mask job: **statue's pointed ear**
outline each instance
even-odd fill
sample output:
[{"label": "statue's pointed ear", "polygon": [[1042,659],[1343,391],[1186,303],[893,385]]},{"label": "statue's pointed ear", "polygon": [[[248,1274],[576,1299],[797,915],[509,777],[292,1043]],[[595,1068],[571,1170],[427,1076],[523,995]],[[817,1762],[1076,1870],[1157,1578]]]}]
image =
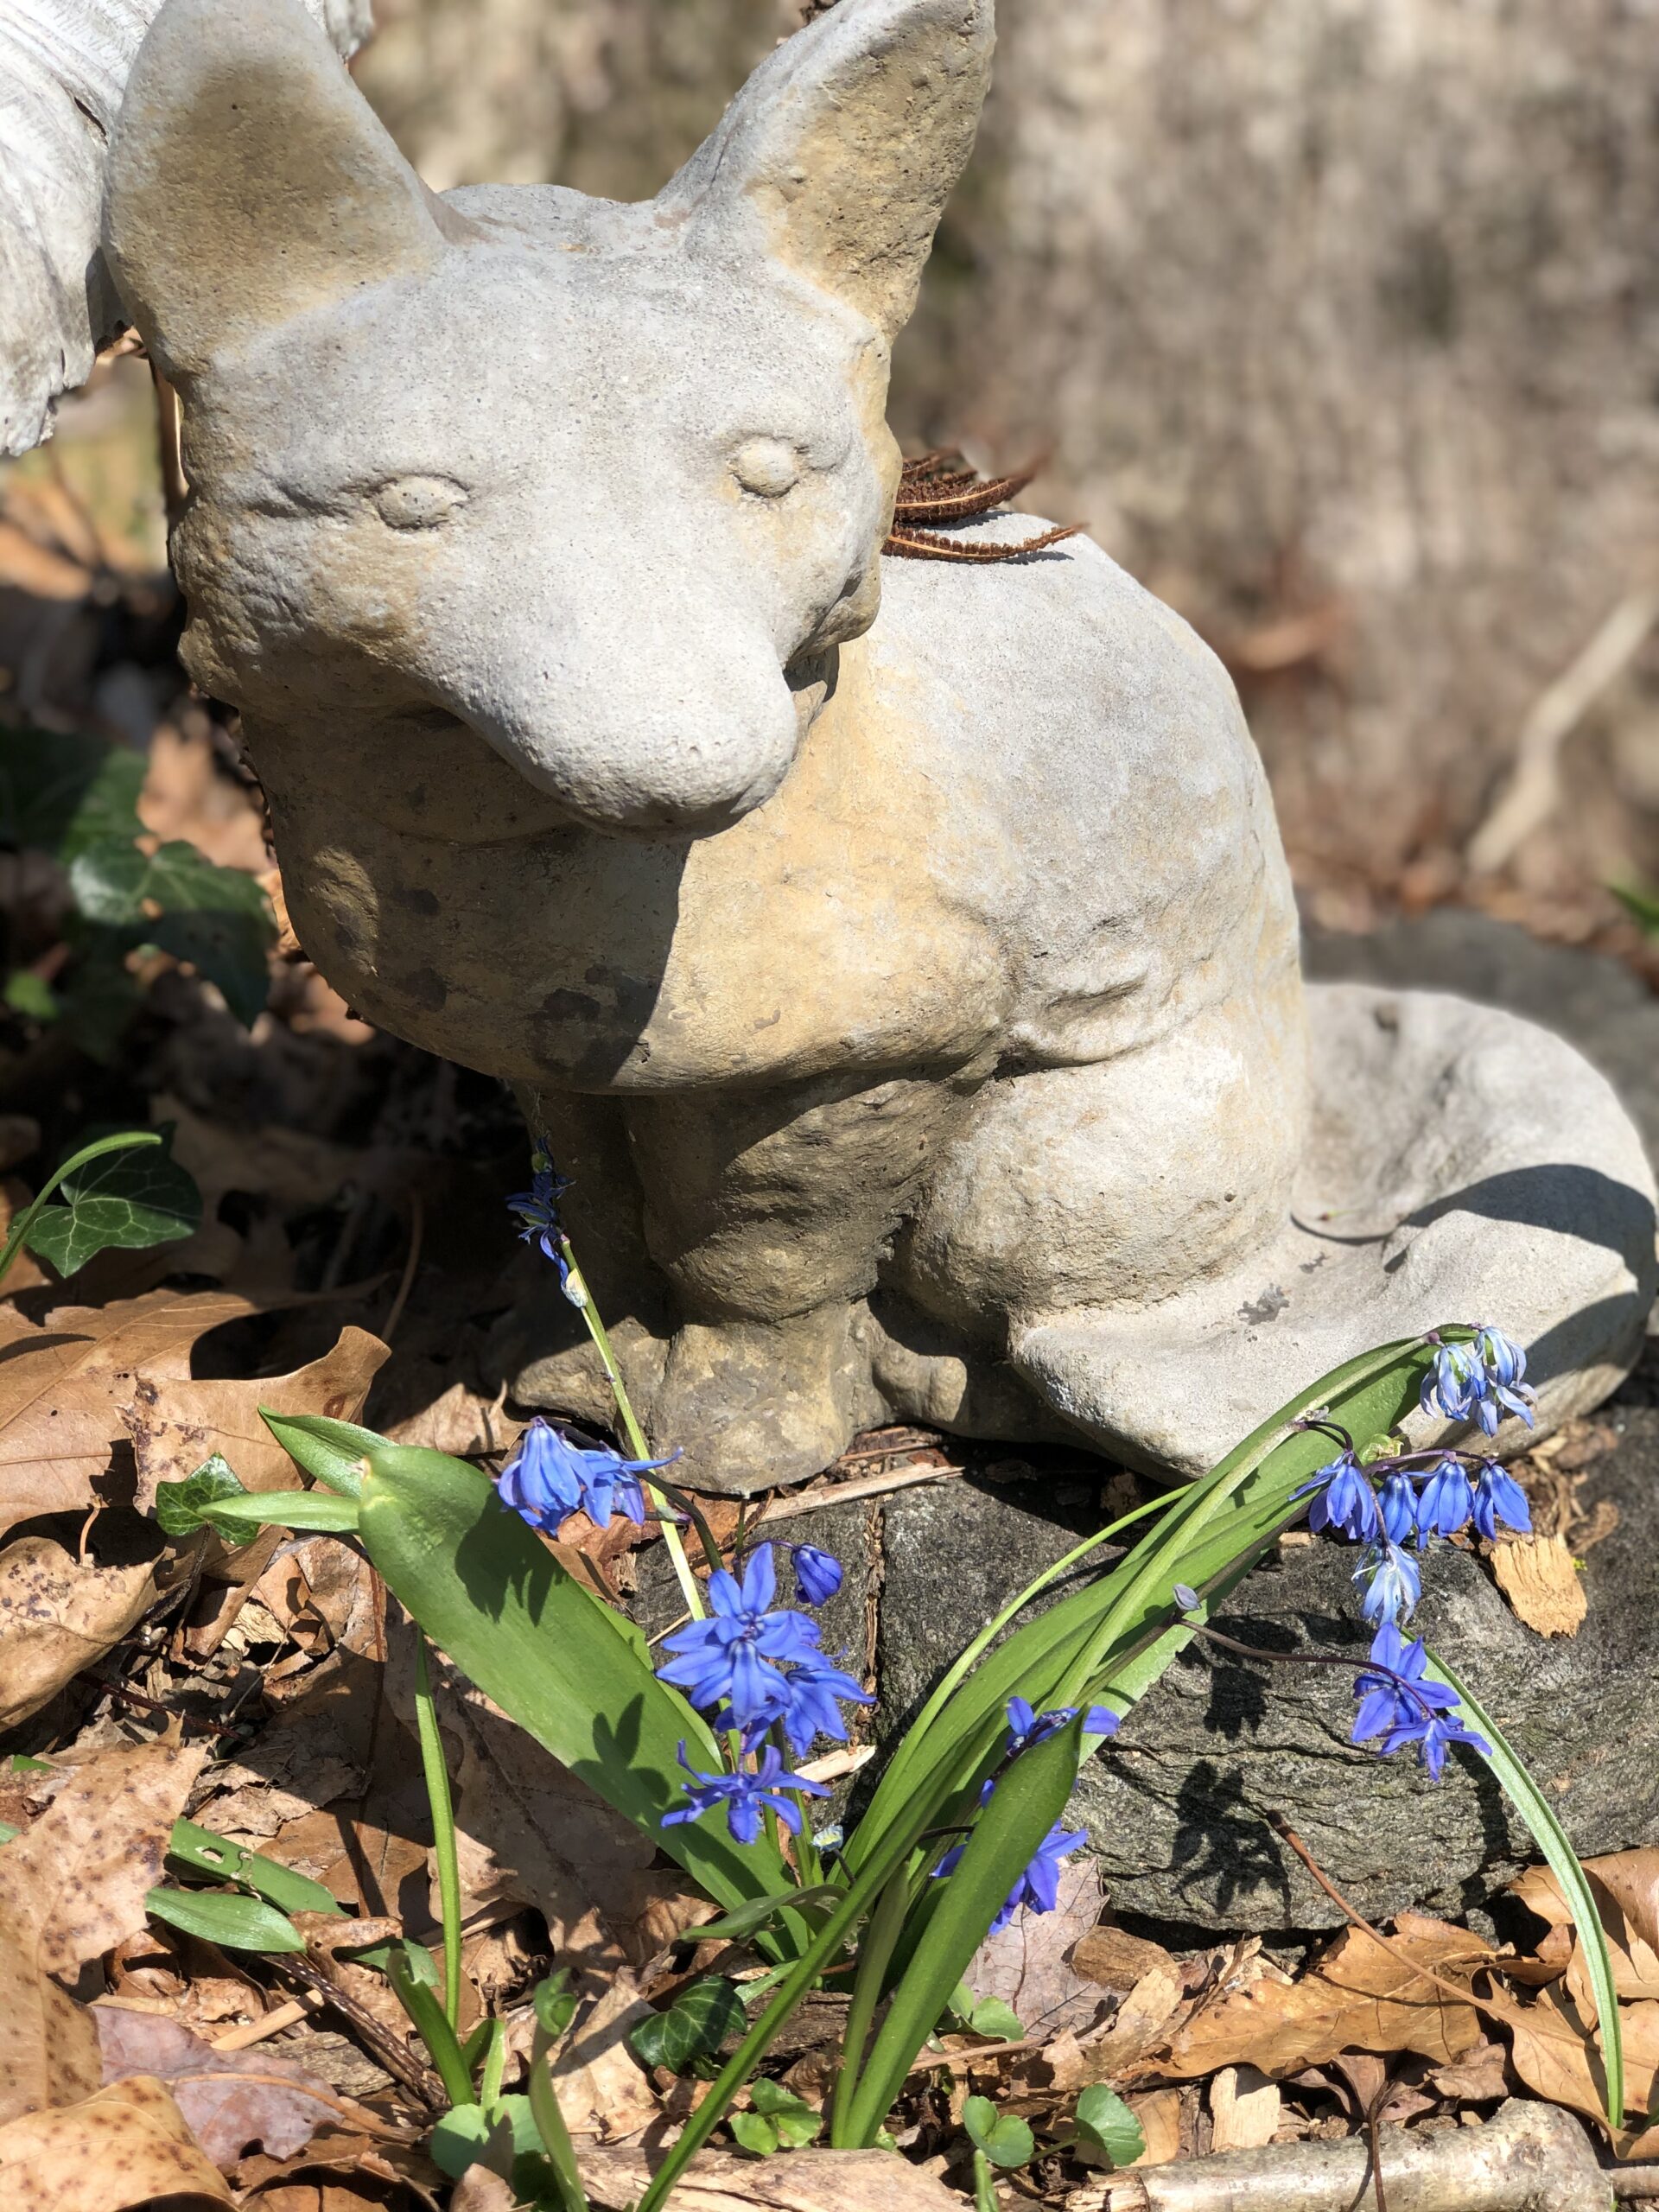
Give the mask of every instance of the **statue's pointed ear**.
[{"label": "statue's pointed ear", "polygon": [[746,83],[713,134],[660,195],[660,212],[686,222],[689,242],[726,248],[758,245],[855,307],[891,338],[908,318],[944,204],[969,156],[988,80],[994,37],[993,0],[841,0],[773,52]]},{"label": "statue's pointed ear", "polygon": [[317,304],[438,257],[456,220],[428,194],[349,78],[325,34],[295,0],[165,0],[137,54],[111,142],[107,172],[104,246],[124,307],[166,373],[186,380],[217,355]]}]

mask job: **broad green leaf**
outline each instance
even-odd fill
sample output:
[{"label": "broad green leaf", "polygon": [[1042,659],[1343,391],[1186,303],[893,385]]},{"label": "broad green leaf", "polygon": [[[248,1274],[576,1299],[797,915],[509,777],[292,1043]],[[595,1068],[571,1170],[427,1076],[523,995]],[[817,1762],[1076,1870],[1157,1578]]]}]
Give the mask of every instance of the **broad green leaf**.
[{"label": "broad green leaf", "polygon": [[187,1238],[200,1225],[202,1209],[201,1195],[189,1173],[169,1156],[170,1128],[151,1133],[161,1141],[98,1154],[65,1173],[55,1198],[37,1214],[24,1239],[30,1251],[48,1260],[67,1279],[99,1252],[110,1248],[143,1249]]},{"label": "broad green leaf", "polygon": [[497,2162],[533,2158],[541,2151],[541,2139],[526,2095],[512,2094],[499,2097],[486,2108],[474,2101],[457,2105],[437,2122],[428,2144],[434,2161],[451,2178],[459,2178],[471,2164],[484,2164],[499,2171]]},{"label": "broad green leaf", "polygon": [[143,994],[124,963],[127,946],[115,932],[92,932],[89,940],[78,930],[70,932],[78,953],[59,988],[60,1025],[66,1038],[93,1059],[107,1066],[117,1058],[126,1034],[143,1001]]},{"label": "broad green leaf", "polygon": [[769,2122],[785,2148],[801,2148],[817,2139],[823,2125],[823,2115],[780,2083],[759,2076],[751,2086],[751,2101],[756,2112]]},{"label": "broad green leaf", "polygon": [[151,1915],[187,1933],[226,1948],[266,1953],[303,1953],[306,1940],[281,1910],[260,1898],[245,1897],[232,1891],[189,1890],[168,1886],[154,1887],[146,1895],[146,1909]]},{"label": "broad green leaf", "polygon": [[181,1541],[208,1525],[207,1508],[227,1498],[245,1498],[251,1495],[222,1455],[215,1452],[183,1480],[156,1484],[155,1516],[164,1535]]},{"label": "broad green leaf", "polygon": [[27,1019],[46,1025],[57,1020],[60,1010],[58,998],[48,982],[29,969],[12,970],[5,979],[3,995],[6,1005],[13,1012]]},{"label": "broad green leaf", "polygon": [[569,2028],[576,2010],[577,1998],[571,1983],[569,1968],[561,1968],[538,1983],[532,1993],[532,2005],[540,2032],[550,2042],[556,2042]]},{"label": "broad green leaf", "polygon": [[747,2019],[741,1996],[733,1981],[711,1975],[690,1984],[667,2010],[652,2015],[629,2031],[627,2040],[636,2055],[647,2068],[661,2066],[678,2075],[696,2058],[714,2055],[730,2035],[743,2029]]},{"label": "broad green leaf", "polygon": [[194,1871],[252,1889],[269,1902],[287,1912],[308,1911],[343,1914],[344,1910],[324,1885],[281,1864],[219,1836],[182,1817],[175,1822],[168,1848],[169,1859]]},{"label": "broad green leaf", "polygon": [[143,829],[136,808],[147,769],[144,756],[136,749],[89,734],[0,728],[0,846],[43,850],[66,863],[89,847],[103,843],[127,847]]},{"label": "broad green leaf", "polygon": [[974,2000],[967,2017],[967,2024],[974,2032],[994,2039],[1011,2041],[1021,2039],[1025,2032],[1023,2024],[1010,2005],[1002,2000],[992,1998]]},{"label": "broad green leaf", "polygon": [[277,1441],[303,1471],[328,1487],[353,1497],[359,1497],[365,1471],[365,1456],[372,1447],[388,1446],[391,1440],[365,1427],[320,1415],[278,1415],[261,1408],[259,1415]]},{"label": "broad green leaf", "polygon": [[1076,1780],[1081,1746],[1081,1719],[1075,1719],[1022,1753],[1000,1777],[987,1805],[979,1811],[955,1872],[937,1884],[928,1924],[900,1978],[849,2103],[849,2133],[852,2145],[868,2145],[874,2139],[912,2065],[995,1917],[1040,1844],[1063,1812]]},{"label": "broad green leaf", "polygon": [[1029,2163],[1035,2152],[1034,2137],[1027,2121],[1016,2115],[999,2113],[993,2101],[976,2094],[966,2099],[963,2117],[964,2128],[976,2148],[995,2164],[1011,2168]]},{"label": "broad green leaf", "polygon": [[781,2137],[779,2130],[770,2120],[754,2112],[738,2112],[728,2115],[728,2126],[734,2138],[741,2147],[757,2156],[764,2157],[772,2155],[781,2147]]},{"label": "broad green leaf", "polygon": [[1491,1748],[1488,1763],[1516,1807],[1554,1873],[1574,1920],[1590,1977],[1600,2032],[1610,2129],[1616,2134],[1624,2126],[1624,2074],[1621,2021],[1611,1959],[1595,1899],[1573,1846],[1541,1789],[1497,1726],[1442,1658],[1430,1651],[1425,1671],[1427,1679],[1443,1681],[1459,1698],[1459,1719],[1485,1739]]},{"label": "broad green leaf", "polygon": [[124,933],[131,944],[149,944],[189,963],[219,988],[232,1013],[249,1027],[264,1006],[268,990],[267,950],[276,933],[268,902],[257,880],[241,870],[218,867],[187,842],[175,841],[148,857],[134,847],[100,842],[81,850],[69,866],[70,888],[81,915],[90,923]]},{"label": "broad green leaf", "polygon": [[1084,2163],[1114,2169],[1126,2168],[1144,2154],[1146,2145],[1144,2133],[1134,2113],[1118,2094],[1104,2084],[1093,2084],[1084,2088],[1078,2096],[1076,2114],[1077,2140],[1075,2152]]},{"label": "broad green leaf", "polygon": [[518,1516],[501,1506],[488,1479],[470,1465],[431,1450],[383,1445],[368,1448],[359,1530],[372,1562],[429,1637],[473,1682],[613,1808],[632,1821],[728,1910],[783,1888],[785,1873],[777,1847],[765,1834],[753,1845],[736,1844],[718,1816],[664,1828],[663,1815],[683,1802],[680,1745],[695,1767],[713,1771],[721,1764],[715,1740],[702,1717],[652,1672],[637,1630],[569,1573]]},{"label": "broad green leaf", "polygon": [[90,922],[123,930],[146,921],[144,905],[150,861],[131,842],[104,842],[87,844],[74,857],[68,870],[71,892],[79,913]]}]

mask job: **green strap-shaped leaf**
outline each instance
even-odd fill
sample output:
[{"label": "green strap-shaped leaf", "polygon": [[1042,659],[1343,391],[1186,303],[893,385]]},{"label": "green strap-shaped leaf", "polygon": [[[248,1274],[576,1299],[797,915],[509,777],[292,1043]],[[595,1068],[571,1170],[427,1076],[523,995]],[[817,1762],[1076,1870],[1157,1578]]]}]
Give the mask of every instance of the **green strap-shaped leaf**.
[{"label": "green strap-shaped leaf", "polygon": [[325,1885],[289,1867],[235,1843],[185,1818],[175,1821],[167,1850],[169,1859],[197,1872],[245,1885],[284,1911],[343,1912],[343,1909]]},{"label": "green strap-shaped leaf", "polygon": [[365,1457],[369,1449],[390,1446],[390,1440],[360,1426],[319,1415],[281,1415],[260,1408],[260,1416],[275,1438],[302,1470],[333,1490],[356,1498],[360,1494],[365,1471]]},{"label": "green strap-shaped leaf", "polygon": [[1001,1909],[1064,1810],[1076,1780],[1082,1745],[1081,1716],[1025,1751],[1002,1775],[975,1824],[956,1869],[936,1886],[938,1899],[925,1935],[906,1967],[849,2101],[846,2140],[855,2145],[870,2145],[912,2063]]},{"label": "green strap-shaped leaf", "polygon": [[1430,1651],[1425,1670],[1427,1679],[1440,1681],[1459,1696],[1461,1719],[1490,1745],[1489,1764],[1516,1806],[1556,1878],[1577,1928],[1588,1968],[1602,2041],[1609,2126],[1616,2134],[1624,2126],[1624,2087],[1621,2023],[1611,1960],[1597,1904],[1577,1854],[1541,1790],[1497,1727],[1442,1658]]},{"label": "green strap-shaped leaf", "polygon": [[717,1813],[664,1829],[662,1816],[683,1802],[680,1744],[695,1766],[715,1771],[721,1759],[707,1725],[672,1688],[656,1679],[632,1626],[574,1579],[518,1516],[501,1507],[487,1478],[463,1462],[422,1447],[373,1446],[360,1501],[359,1534],[373,1565],[430,1638],[467,1676],[600,1796],[659,1843],[728,1910],[783,1888],[785,1871],[775,1845],[765,1834],[752,1846],[737,1845]]}]

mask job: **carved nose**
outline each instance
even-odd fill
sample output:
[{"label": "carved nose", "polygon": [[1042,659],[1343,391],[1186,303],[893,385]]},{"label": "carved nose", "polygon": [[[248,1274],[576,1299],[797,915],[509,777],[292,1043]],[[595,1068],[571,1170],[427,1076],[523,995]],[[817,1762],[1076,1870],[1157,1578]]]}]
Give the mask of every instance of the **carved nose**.
[{"label": "carved nose", "polygon": [[713,669],[693,684],[681,671],[652,671],[619,643],[602,665],[584,667],[566,656],[560,664],[515,671],[501,667],[442,691],[450,704],[530,783],[556,798],[574,820],[614,834],[671,830],[710,835],[764,803],[777,788],[793,759],[799,728],[792,696],[769,645],[722,653]]}]

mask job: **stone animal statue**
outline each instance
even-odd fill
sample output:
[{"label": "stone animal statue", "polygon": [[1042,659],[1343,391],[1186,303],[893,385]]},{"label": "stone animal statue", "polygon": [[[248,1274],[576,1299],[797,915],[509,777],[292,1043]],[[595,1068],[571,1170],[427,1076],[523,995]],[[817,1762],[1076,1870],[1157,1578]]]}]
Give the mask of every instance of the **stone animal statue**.
[{"label": "stone animal statue", "polygon": [[[1444,1319],[1494,1320],[1529,1345],[1544,1423],[1604,1394],[1632,1356],[1655,1287],[1653,1185],[1637,1137],[1601,1078],[1549,1035],[1450,998],[1303,987],[1292,893],[1263,773],[1226,674],[1190,631],[1084,538],[1008,563],[882,563],[900,461],[883,415],[891,346],[911,311],[941,207],[969,154],[992,54],[992,0],[840,0],[762,63],[706,143],[652,202],[612,205],[555,188],[423,188],[296,0],[166,0],[137,54],[109,156],[105,248],[128,315],[181,396],[189,500],[173,538],[194,677],[241,709],[302,943],[350,1002],[386,1029],[513,1083],[572,1182],[568,1218],[655,1440],[684,1446],[690,1480],[739,1491],[810,1474],[868,1422],[899,1417],[1009,1440],[1086,1436],[1141,1465],[1192,1471],[1339,1359]],[[594,1414],[594,1374],[554,1294],[523,1344],[515,1386],[531,1402]],[[1029,537],[1030,519],[1003,516],[982,534]]]},{"label": "stone animal statue", "polygon": [[[48,435],[55,398],[86,381],[98,348],[115,335],[120,315],[99,249],[105,152],[135,54],[162,0],[0,0],[0,454],[20,454]],[[367,0],[303,0],[343,54],[353,52],[371,27]]]}]

